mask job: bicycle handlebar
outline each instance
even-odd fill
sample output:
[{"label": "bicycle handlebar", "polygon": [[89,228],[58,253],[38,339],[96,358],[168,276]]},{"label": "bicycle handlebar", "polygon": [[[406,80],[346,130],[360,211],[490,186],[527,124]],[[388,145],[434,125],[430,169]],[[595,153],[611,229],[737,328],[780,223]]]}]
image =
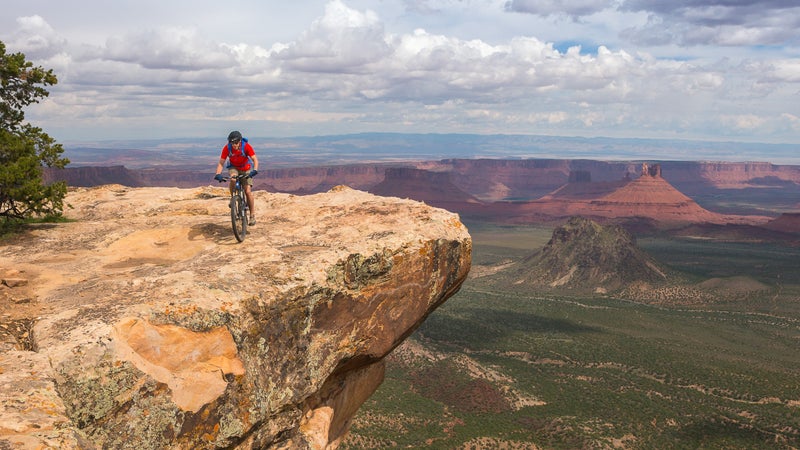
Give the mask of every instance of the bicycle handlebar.
[{"label": "bicycle handlebar", "polygon": [[[250,174],[241,174],[234,177],[232,177],[236,179],[243,180],[248,178],[252,178]],[[218,180],[220,183],[228,181],[232,178],[223,176]]]}]

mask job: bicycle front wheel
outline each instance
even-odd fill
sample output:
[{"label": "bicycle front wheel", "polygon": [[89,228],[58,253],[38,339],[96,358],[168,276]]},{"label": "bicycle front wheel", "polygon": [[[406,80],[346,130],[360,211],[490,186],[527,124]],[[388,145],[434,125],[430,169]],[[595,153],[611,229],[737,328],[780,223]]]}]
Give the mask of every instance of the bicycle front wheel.
[{"label": "bicycle front wheel", "polygon": [[230,209],[233,233],[238,242],[242,242],[245,238],[247,230],[247,218],[245,209],[244,200],[240,194],[236,194],[231,197]]}]

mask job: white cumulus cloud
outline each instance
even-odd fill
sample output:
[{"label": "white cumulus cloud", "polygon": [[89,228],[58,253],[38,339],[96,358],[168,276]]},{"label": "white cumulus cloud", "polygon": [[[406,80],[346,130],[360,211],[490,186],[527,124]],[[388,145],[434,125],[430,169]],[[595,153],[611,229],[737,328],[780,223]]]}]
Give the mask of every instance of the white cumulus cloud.
[{"label": "white cumulus cloud", "polygon": [[[21,51],[38,64],[56,69],[60,83],[26,117],[69,137],[101,130],[109,134],[172,136],[178,132],[207,136],[241,122],[267,134],[311,134],[369,131],[527,133],[728,139],[732,137],[796,142],[795,117],[799,117],[800,65],[796,49],[779,43],[796,42],[799,11],[791,2],[773,1],[761,9],[701,0],[682,0],[673,8],[655,0],[423,0],[389,4],[364,0],[314,0],[315,14],[291,4],[277,39],[253,25],[262,22],[281,23],[279,2],[236,2],[229,9],[236,18],[215,13],[223,7],[205,0],[177,15],[172,7],[148,0],[137,7],[153,9],[147,20],[130,23],[111,9],[89,0],[101,29],[85,29],[55,13],[59,2],[36,14],[19,15],[0,35],[10,51]],[[239,31],[228,23],[248,22]],[[299,23],[293,33],[284,28]]]}]

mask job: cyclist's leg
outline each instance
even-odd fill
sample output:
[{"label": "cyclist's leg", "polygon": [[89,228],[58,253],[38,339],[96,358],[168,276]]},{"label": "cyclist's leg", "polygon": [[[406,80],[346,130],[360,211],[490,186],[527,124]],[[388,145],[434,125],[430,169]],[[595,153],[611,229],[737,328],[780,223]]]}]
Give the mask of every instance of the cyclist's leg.
[{"label": "cyclist's leg", "polygon": [[235,178],[239,173],[239,171],[234,168],[229,168],[229,191],[232,196],[234,190],[236,181]]}]

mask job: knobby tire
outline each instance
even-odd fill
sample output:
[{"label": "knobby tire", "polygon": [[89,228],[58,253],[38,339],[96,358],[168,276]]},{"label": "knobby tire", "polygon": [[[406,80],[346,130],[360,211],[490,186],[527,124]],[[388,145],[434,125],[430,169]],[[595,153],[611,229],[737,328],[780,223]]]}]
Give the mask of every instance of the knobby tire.
[{"label": "knobby tire", "polygon": [[244,241],[247,230],[247,217],[244,205],[244,200],[240,191],[231,196],[231,209],[230,207],[232,226],[233,232],[235,237],[238,242]]}]

